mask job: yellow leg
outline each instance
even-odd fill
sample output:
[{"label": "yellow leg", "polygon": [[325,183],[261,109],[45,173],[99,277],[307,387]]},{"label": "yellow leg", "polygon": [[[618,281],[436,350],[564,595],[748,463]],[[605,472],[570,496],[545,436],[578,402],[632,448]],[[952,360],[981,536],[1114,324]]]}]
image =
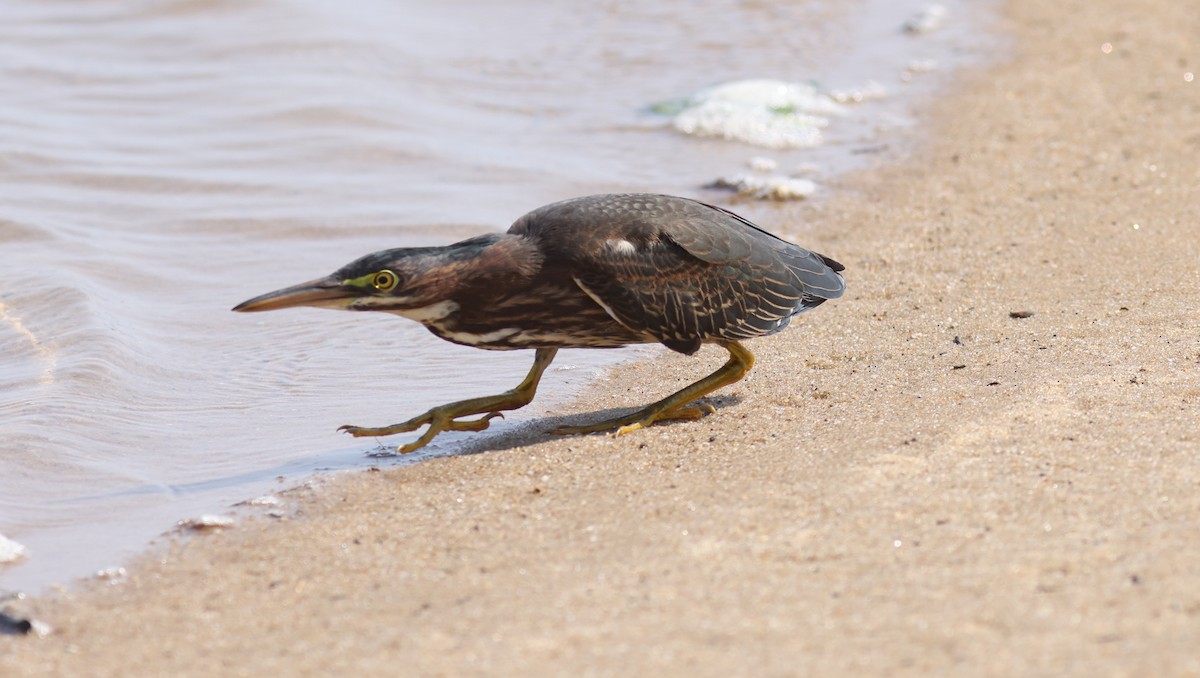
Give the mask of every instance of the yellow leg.
[{"label": "yellow leg", "polygon": [[[426,445],[441,431],[481,431],[487,429],[491,419],[501,415],[501,411],[518,409],[532,401],[543,373],[553,360],[557,352],[557,348],[543,348],[536,351],[534,363],[524,380],[515,388],[498,395],[475,398],[451,403],[433,408],[423,414],[401,423],[379,428],[343,426],[338,429],[356,437],[373,436],[383,436],[413,431],[424,425],[429,425],[424,434],[415,441],[397,448],[399,454],[409,453]],[[486,414],[479,419],[463,421],[458,418],[477,414]]]},{"label": "yellow leg", "polygon": [[658,421],[681,419],[697,419],[715,411],[711,405],[690,405],[696,400],[723,387],[738,381],[754,366],[754,355],[738,342],[730,340],[719,342],[730,354],[728,361],[720,368],[709,375],[665,398],[629,415],[589,425],[560,427],[552,431],[557,434],[580,434],[616,430],[617,436],[649,426]]}]

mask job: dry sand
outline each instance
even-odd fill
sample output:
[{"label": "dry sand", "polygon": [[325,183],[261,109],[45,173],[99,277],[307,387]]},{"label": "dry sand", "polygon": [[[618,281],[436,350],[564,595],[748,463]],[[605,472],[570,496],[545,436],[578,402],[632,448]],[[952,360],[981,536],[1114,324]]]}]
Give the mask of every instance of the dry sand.
[{"label": "dry sand", "polygon": [[[934,111],[938,137],[907,165],[849,177],[831,201],[797,207],[767,225],[847,263],[850,291],[777,337],[752,343],[760,364],[745,382],[730,389],[716,416],[621,437],[548,438],[532,432],[477,438],[475,453],[343,478],[286,497],[298,514],[283,522],[264,519],[173,546],[164,557],[139,564],[124,585],[97,585],[19,605],[57,630],[47,638],[0,636],[2,675],[285,675],[354,672],[382,675],[568,675],[1019,674],[1200,675],[1200,162],[1200,84],[1184,77],[1199,70],[1200,4],[1192,2],[1057,2],[1014,0],[1005,8],[1005,27],[1016,35],[1010,63],[964,75],[961,92]],[[720,352],[704,351],[704,359],[669,358],[623,369],[569,409],[573,414],[641,404],[713,367]]]}]

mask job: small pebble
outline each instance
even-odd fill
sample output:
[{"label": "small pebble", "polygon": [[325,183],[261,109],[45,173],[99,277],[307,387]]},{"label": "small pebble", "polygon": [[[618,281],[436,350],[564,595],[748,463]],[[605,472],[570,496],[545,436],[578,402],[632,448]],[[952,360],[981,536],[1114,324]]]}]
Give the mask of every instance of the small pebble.
[{"label": "small pebble", "polygon": [[44,638],[51,633],[51,627],[45,623],[40,621],[16,616],[0,611],[0,635],[34,635],[40,638]]}]

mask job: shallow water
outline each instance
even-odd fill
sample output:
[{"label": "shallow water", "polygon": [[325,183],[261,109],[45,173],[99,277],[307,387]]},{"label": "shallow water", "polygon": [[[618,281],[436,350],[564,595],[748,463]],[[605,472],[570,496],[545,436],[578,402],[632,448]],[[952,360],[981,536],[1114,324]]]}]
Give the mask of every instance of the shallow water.
[{"label": "shallow water", "polygon": [[[28,557],[0,572],[0,590],[33,590],[120,563],[182,518],[219,510],[320,470],[365,467],[378,443],[339,436],[338,424],[387,424],[448,400],[502,390],[521,380],[533,357],[527,352],[485,352],[451,345],[398,318],[308,310],[241,316],[228,309],[249,296],[324,274],[361,254],[388,247],[442,243],[503,227],[529,208],[574,195],[610,191],[661,191],[727,202],[729,197],[698,188],[721,176],[744,171],[748,158],[768,155],[785,168],[813,163],[821,176],[900,156],[916,108],[956,65],[978,54],[978,36],[961,3],[947,2],[947,27],[923,36],[903,35],[899,28],[923,3],[876,0],[779,4],[751,2],[563,3],[453,0],[422,7],[382,0],[330,4],[319,0],[8,0],[0,30],[0,532],[27,547]],[[830,126],[819,148],[780,152],[679,134],[651,106],[722,82],[762,76],[850,89],[876,79],[891,95],[860,106]],[[566,351],[552,368],[534,405],[494,425],[499,430],[536,417],[628,351]],[[742,204],[736,209],[802,241],[802,228],[774,223],[767,204]],[[900,83],[906,64],[935,58],[940,70]],[[444,434],[423,455],[453,453],[456,435]]]}]

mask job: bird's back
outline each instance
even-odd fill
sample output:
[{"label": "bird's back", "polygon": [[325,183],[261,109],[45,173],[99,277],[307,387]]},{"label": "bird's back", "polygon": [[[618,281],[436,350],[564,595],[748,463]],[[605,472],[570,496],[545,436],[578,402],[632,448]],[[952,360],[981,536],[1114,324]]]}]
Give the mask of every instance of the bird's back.
[{"label": "bird's back", "polygon": [[613,318],[635,332],[649,335],[673,349],[691,354],[706,340],[751,338],[780,331],[794,315],[843,294],[845,285],[838,262],[780,239],[727,210],[684,198],[646,194],[593,195],[551,204],[523,216],[508,232],[530,240],[545,254],[544,268],[559,276],[568,276]]}]

